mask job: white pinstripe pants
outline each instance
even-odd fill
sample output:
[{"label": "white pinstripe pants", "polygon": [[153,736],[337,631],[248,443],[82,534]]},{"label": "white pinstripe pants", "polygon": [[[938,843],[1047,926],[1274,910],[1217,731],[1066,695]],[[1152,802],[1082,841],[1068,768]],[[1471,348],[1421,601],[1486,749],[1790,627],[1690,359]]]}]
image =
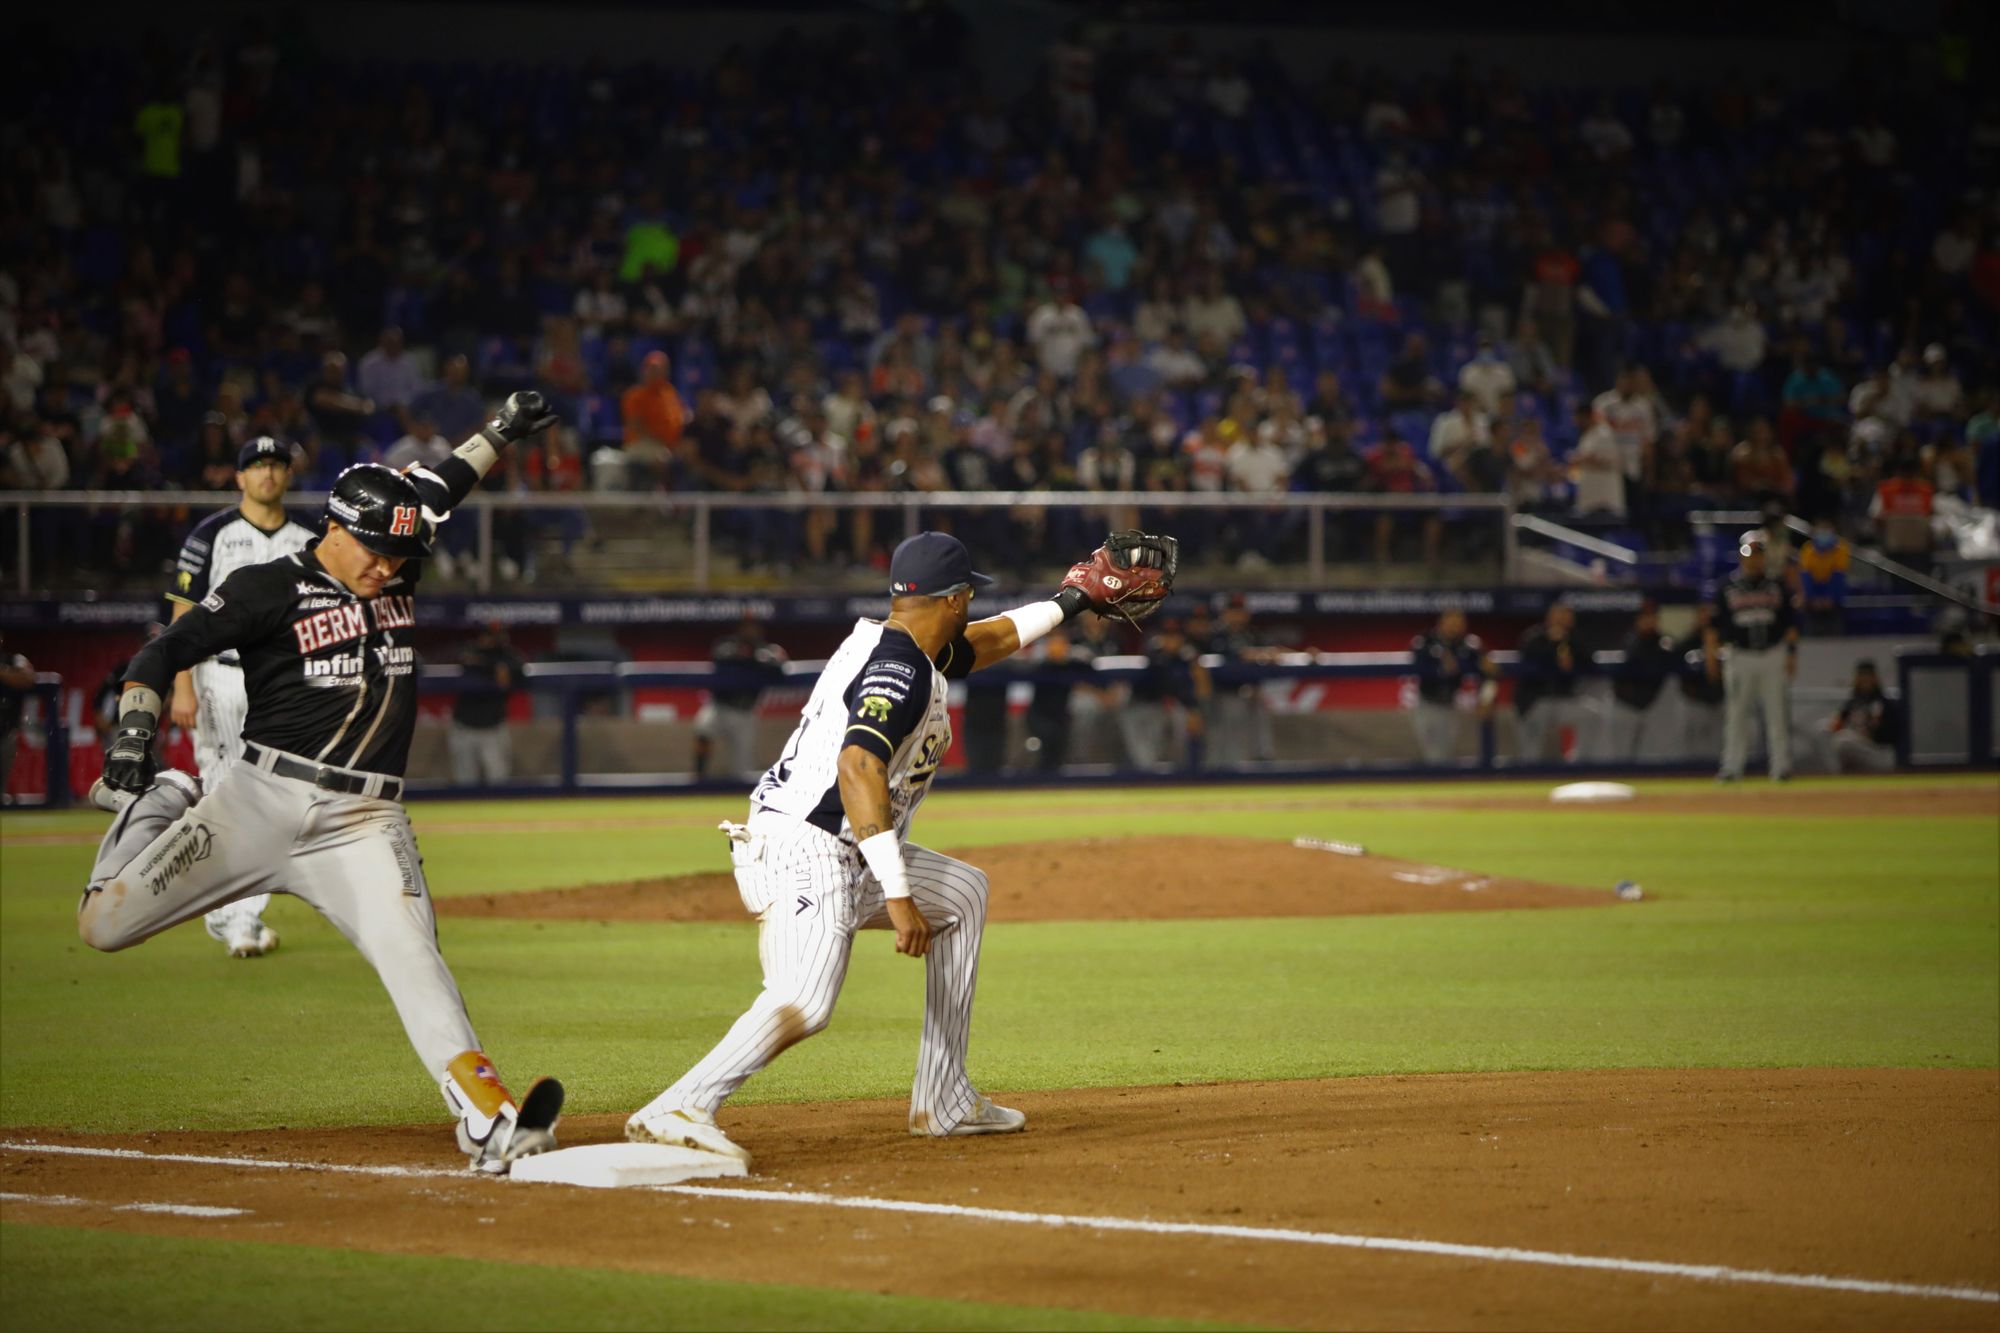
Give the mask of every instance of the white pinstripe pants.
[{"label": "white pinstripe pants", "polygon": [[[843,983],[856,930],[890,926],[882,891],[855,849],[808,823],[774,819],[753,821],[748,842],[731,842],[735,876],[745,905],[760,921],[759,949],[764,981],[757,998],[714,1049],[639,1114],[690,1107],[714,1113],[743,1083],[791,1046],[828,1026]],[[925,1014],[909,1112],[911,1129],[942,1137],[973,1111],[978,1098],[965,1069],[988,889],[985,872],[920,846],[905,844],[905,859],[914,900],[935,932],[925,960],[927,979]]]}]

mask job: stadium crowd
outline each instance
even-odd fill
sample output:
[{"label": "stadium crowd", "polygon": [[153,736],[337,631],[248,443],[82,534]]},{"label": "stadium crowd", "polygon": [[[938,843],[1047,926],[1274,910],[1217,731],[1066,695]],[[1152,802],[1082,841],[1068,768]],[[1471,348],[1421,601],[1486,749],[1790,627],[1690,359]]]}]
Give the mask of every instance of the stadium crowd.
[{"label": "stadium crowd", "polygon": [[[1740,80],[1608,94],[1587,87],[1537,88],[1458,59],[1444,75],[1410,79],[1338,66],[1302,83],[1263,45],[1230,56],[1119,36],[1058,42],[1033,90],[1008,103],[988,95],[950,8],[919,6],[892,43],[791,33],[703,69],[337,65],[261,27],[135,52],[71,51],[25,73],[6,132],[0,348],[6,395],[0,489],[230,488],[240,442],[266,432],[298,446],[300,481],[321,484],[356,459],[424,460],[471,432],[495,396],[532,383],[557,397],[567,421],[491,484],[559,496],[585,488],[727,491],[1499,492],[1646,545],[1677,545],[1689,509],[1778,502],[1859,541],[1929,512],[1939,497],[2000,504],[1994,325],[2000,317],[2000,227],[1977,182],[2000,178],[1993,110],[1945,114],[1949,86],[1914,96],[1856,73],[1821,94]],[[43,557],[95,570],[158,565],[180,518],[136,507],[37,531]],[[731,525],[748,558],[880,561],[886,541],[861,514]],[[1379,522],[1338,553],[1363,559],[1437,553],[1441,527]],[[1288,557],[1299,529],[1253,521],[1210,533],[1248,564]],[[585,526],[553,508],[535,520],[569,543]],[[1006,537],[1034,544],[1048,519],[1024,509]]]}]

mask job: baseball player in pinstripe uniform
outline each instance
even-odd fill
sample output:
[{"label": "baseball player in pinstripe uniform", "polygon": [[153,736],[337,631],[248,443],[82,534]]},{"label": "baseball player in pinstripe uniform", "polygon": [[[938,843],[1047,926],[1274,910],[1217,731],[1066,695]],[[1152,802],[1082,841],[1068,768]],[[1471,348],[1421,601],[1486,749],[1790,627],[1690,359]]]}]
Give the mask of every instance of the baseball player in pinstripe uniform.
[{"label": "baseball player in pinstripe uniform", "polygon": [[[235,481],[243,497],[236,508],[216,512],[198,523],[183,543],[168,599],[173,605],[171,620],[179,619],[240,568],[282,558],[305,548],[316,534],[288,518],[281,500],[291,481],[293,454],[291,446],[265,435],[246,442],[239,451]],[[171,701],[171,719],[193,735],[199,775],[206,786],[215,786],[225,768],[240,756],[248,703],[240,657],[230,649],[175,675]],[[261,919],[271,895],[257,894],[214,910],[203,919],[208,933],[239,959],[259,956],[277,947],[278,935]]]},{"label": "baseball player in pinstripe uniform", "polygon": [[977,868],[909,842],[905,836],[953,737],[946,705],[948,683],[1014,654],[1086,610],[1154,610],[1170,586],[1178,555],[1172,539],[1120,533],[1069,573],[1057,595],[972,624],[969,612],[977,588],[988,583],[957,538],[933,531],[910,538],[896,549],[890,567],[892,613],[882,621],[861,619],[828,663],[779,759],[755,786],[747,824],[725,823],[739,893],[759,923],[764,989],[715,1048],[626,1123],[629,1140],[707,1149],[749,1162],[749,1155],[716,1125],[715,1114],[730,1095],[784,1050],[828,1025],[843,982],[857,929],[892,928],[898,953],[927,960],[926,1006],[908,1118],[910,1134],[936,1137],[1015,1132],[1027,1118],[980,1095],[966,1075],[967,1046],[987,899],[987,876]]}]

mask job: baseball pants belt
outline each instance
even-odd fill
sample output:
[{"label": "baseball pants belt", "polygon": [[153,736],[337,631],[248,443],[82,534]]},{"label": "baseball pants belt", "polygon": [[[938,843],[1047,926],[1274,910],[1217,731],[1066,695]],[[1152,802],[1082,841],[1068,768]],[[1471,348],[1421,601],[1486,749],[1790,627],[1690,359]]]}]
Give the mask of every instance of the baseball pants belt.
[{"label": "baseball pants belt", "polygon": [[322,765],[252,743],[245,743],[243,760],[255,767],[279,776],[306,782],[326,791],[395,801],[400,800],[404,787],[403,779]]}]

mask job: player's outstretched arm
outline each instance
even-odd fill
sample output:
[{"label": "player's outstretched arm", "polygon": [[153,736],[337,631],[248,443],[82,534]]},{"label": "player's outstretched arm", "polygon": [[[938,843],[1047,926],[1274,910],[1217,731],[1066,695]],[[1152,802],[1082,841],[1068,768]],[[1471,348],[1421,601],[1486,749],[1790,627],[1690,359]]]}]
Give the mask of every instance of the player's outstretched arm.
[{"label": "player's outstretched arm", "polygon": [[1178,565],[1178,544],[1176,539],[1130,531],[1112,533],[1090,557],[1072,566],[1056,595],[1046,601],[1031,603],[968,626],[962,640],[972,649],[972,661],[960,669],[950,659],[941,659],[941,670],[953,679],[1001,661],[1089,609],[1100,614],[1116,614],[1135,624],[1158,609],[1171,589]]},{"label": "player's outstretched arm", "polygon": [[435,523],[457,506],[498,462],[502,450],[557,424],[559,419],[542,394],[531,390],[512,393],[492,419],[434,469],[417,467],[408,474],[422,496],[427,516]]}]

